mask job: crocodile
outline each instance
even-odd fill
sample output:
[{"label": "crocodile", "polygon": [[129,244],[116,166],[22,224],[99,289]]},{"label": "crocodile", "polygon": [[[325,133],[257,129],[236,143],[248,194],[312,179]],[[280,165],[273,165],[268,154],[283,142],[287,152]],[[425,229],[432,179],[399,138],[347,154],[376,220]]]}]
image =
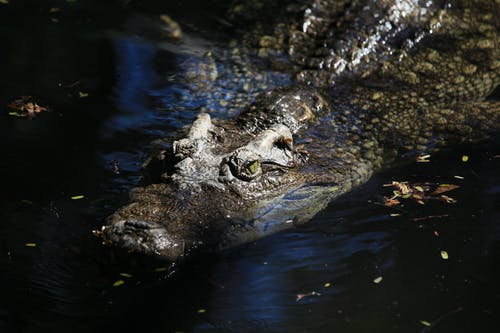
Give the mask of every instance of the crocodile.
[{"label": "crocodile", "polygon": [[[500,62],[498,40],[500,2],[489,0],[358,0],[352,1],[314,0],[295,2],[293,8],[284,8],[285,14],[273,28],[263,25],[242,37],[246,45],[254,45],[261,57],[269,58],[286,56],[294,75],[292,84],[263,91],[233,119],[216,119],[207,112],[199,113],[184,137],[174,142],[163,154],[153,157],[161,176],[154,183],[132,189],[129,202],[109,217],[101,233],[104,242],[134,252],[143,253],[175,262],[196,253],[223,250],[307,222],[334,199],[369,180],[373,174],[413,154],[435,151],[446,144],[482,140],[499,129],[500,105],[495,93],[500,81]],[[251,2],[241,2],[233,12],[253,14],[241,8]]]}]

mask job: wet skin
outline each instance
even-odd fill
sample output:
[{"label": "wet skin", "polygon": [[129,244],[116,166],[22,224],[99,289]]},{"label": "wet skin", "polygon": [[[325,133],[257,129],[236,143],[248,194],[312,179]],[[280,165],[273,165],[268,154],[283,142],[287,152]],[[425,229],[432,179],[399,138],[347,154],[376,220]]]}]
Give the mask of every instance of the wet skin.
[{"label": "wet skin", "polygon": [[263,92],[233,120],[218,120],[205,113],[199,115],[184,138],[174,142],[171,149],[151,160],[162,165],[160,182],[132,190],[131,203],[111,215],[101,233],[105,242],[133,251],[157,256],[174,261],[198,251],[213,251],[235,246],[307,221],[336,197],[367,181],[373,173],[408,155],[434,151],[445,144],[482,139],[499,129],[500,103],[493,98],[487,99],[498,86],[500,70],[498,39],[499,24],[494,13],[500,13],[500,4],[495,1],[381,1],[316,1],[298,6],[296,18],[279,20],[271,35],[260,34],[257,28],[246,35],[245,43],[257,45],[259,56],[270,58],[285,52],[296,79],[293,85]]}]

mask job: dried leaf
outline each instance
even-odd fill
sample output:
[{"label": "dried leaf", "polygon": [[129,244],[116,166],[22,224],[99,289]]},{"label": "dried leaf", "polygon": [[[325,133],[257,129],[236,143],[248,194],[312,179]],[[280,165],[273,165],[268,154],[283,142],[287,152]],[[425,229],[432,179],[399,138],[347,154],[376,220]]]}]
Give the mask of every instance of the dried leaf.
[{"label": "dried leaf", "polygon": [[418,155],[416,159],[416,162],[421,163],[427,163],[431,161],[428,159],[432,156],[428,154],[426,155]]},{"label": "dried leaf", "polygon": [[441,195],[440,197],[439,195],[439,199],[444,202],[450,204],[456,203],[458,201],[454,199],[445,195]]},{"label": "dried leaf", "polygon": [[8,115],[18,117],[26,117],[26,114],[22,114],[15,112],[9,112]]},{"label": "dried leaf", "polygon": [[113,287],[117,287],[122,285],[126,282],[123,280],[118,280],[113,283]]},{"label": "dried leaf", "polygon": [[437,195],[456,189],[460,187],[460,186],[452,184],[439,184],[438,188],[437,188],[430,194],[433,195]]},{"label": "dried leaf", "polygon": [[414,186],[413,188],[416,190],[420,192],[424,192],[424,189],[420,186]]},{"label": "dried leaf", "polygon": [[388,198],[384,198],[385,202],[384,203],[385,206],[390,207],[395,206],[400,204],[400,201],[396,199]]},{"label": "dried leaf", "polygon": [[449,258],[449,256],[447,252],[448,251],[442,250],[440,253],[443,260],[448,260]]},{"label": "dried leaf", "polygon": [[119,273],[120,276],[128,278],[134,277],[130,274],[126,273]]},{"label": "dried leaf", "polygon": [[412,192],[411,188],[409,187],[407,182],[401,182],[393,181],[392,184],[394,187],[398,189],[401,193],[401,195],[405,195]]}]

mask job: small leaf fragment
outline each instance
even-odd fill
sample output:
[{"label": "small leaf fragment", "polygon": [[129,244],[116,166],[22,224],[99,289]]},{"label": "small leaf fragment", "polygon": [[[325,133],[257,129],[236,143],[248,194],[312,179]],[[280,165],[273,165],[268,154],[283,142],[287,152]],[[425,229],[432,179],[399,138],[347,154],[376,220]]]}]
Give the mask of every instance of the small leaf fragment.
[{"label": "small leaf fragment", "polygon": [[427,321],[423,320],[421,320],[420,323],[425,326],[430,327],[431,325],[431,323]]},{"label": "small leaf fragment", "polygon": [[155,272],[163,272],[168,270],[168,268],[166,267],[157,267],[159,268],[155,268],[154,271]]},{"label": "small leaf fragment", "polygon": [[329,288],[331,285],[332,284],[328,282],[324,284],[325,289],[326,288]]},{"label": "small leaf fragment", "polygon": [[455,175],[454,178],[462,180],[465,178],[463,176]]},{"label": "small leaf fragment", "polygon": [[373,280],[374,283],[379,284],[383,279],[383,277],[381,276],[378,277]]},{"label": "small leaf fragment", "polygon": [[416,186],[413,188],[420,192],[424,192],[424,189],[420,186]]},{"label": "small leaf fragment", "polygon": [[126,278],[130,278],[133,277],[131,274],[125,273],[119,273],[119,275]]},{"label": "small leaf fragment", "polygon": [[206,309],[201,309],[197,310],[198,315],[199,314],[203,314],[206,313]]},{"label": "small leaf fragment", "polygon": [[449,256],[447,252],[448,251],[442,250],[440,253],[443,260],[448,260],[449,258]]},{"label": "small leaf fragment", "polygon": [[35,247],[38,245],[35,243],[26,243],[25,246],[28,247]]},{"label": "small leaf fragment", "polygon": [[85,196],[83,195],[75,195],[77,196],[72,196],[71,199],[74,200],[79,200],[85,198]]},{"label": "small leaf fragment", "polygon": [[440,194],[456,189],[460,187],[460,186],[452,184],[439,184],[437,188],[430,194],[432,195],[436,195]]},{"label": "small leaf fragment", "polygon": [[444,202],[450,204],[456,203],[457,201],[457,200],[445,195],[440,195],[439,199]]},{"label": "small leaf fragment", "polygon": [[432,156],[428,154],[426,155],[421,155],[417,156],[416,161],[416,162],[421,163],[426,163],[430,162],[429,158]]},{"label": "small leaf fragment", "polygon": [[89,96],[89,94],[84,92],[79,91],[78,93],[79,97],[80,98],[84,98]]},{"label": "small leaf fragment", "polygon": [[470,159],[469,158],[467,155],[463,155],[461,159],[463,163],[464,162],[466,162]]},{"label": "small leaf fragment", "polygon": [[13,116],[19,117],[23,117],[23,115],[18,114],[20,113],[14,112],[9,112],[8,115]]},{"label": "small leaf fragment", "polygon": [[123,280],[118,280],[113,283],[113,287],[117,287],[122,285],[126,282]]},{"label": "small leaf fragment", "polygon": [[400,201],[396,199],[389,198],[385,198],[385,200],[384,205],[388,207],[393,207],[391,206],[399,205],[400,203]]},{"label": "small leaf fragment", "polygon": [[311,291],[313,292],[310,292],[302,294],[297,294],[296,297],[296,302],[298,302],[302,299],[306,297],[313,296],[321,296],[321,293],[315,291]]}]

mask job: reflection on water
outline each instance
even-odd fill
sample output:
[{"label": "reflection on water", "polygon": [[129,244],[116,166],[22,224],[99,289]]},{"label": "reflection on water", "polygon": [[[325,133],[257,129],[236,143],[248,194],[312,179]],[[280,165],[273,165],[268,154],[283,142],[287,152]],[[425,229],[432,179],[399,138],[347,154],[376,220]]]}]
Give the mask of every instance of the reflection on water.
[{"label": "reflection on water", "polygon": [[[128,190],[140,181],[140,165],[153,140],[163,136],[175,137],[182,126],[190,123],[203,106],[222,117],[225,109],[201,88],[194,92],[185,79],[185,71],[197,63],[211,46],[220,48],[220,43],[193,33],[194,44],[180,51],[131,32],[127,11],[114,12],[113,21],[100,22],[90,10],[81,22],[69,16],[54,24],[48,14],[28,18],[30,12],[0,12],[2,40],[8,41],[8,52],[2,52],[0,66],[5,79],[0,82],[0,102],[21,94],[39,95],[54,110],[31,121],[0,115],[2,188],[0,192],[0,332],[134,331],[197,332],[413,332],[425,329],[421,321],[438,322],[431,332],[490,331],[499,315],[500,290],[498,286],[500,249],[499,178],[498,140],[480,145],[459,146],[433,157],[430,164],[417,164],[391,170],[374,178],[370,183],[334,202],[308,225],[219,254],[191,262],[170,277],[165,263],[125,255],[101,246],[90,231],[100,226],[107,215],[126,201]],[[425,206],[409,205],[397,211],[376,204],[383,185],[393,179],[444,182],[462,185],[452,195],[460,202],[456,206],[431,203]],[[219,78],[211,84],[224,96],[238,93],[240,88],[226,81],[233,73],[219,64]],[[288,84],[289,78],[279,73],[270,73],[262,79],[269,85]],[[417,220],[429,215],[448,215],[442,218]],[[442,250],[449,252],[449,261],[439,257]],[[83,200],[70,200],[73,195],[85,195]],[[460,162],[463,154],[469,155],[469,163]],[[89,93],[87,98],[78,98],[78,91]],[[117,280],[125,281],[121,286],[112,287]],[[380,284],[372,282],[382,276]]]}]

